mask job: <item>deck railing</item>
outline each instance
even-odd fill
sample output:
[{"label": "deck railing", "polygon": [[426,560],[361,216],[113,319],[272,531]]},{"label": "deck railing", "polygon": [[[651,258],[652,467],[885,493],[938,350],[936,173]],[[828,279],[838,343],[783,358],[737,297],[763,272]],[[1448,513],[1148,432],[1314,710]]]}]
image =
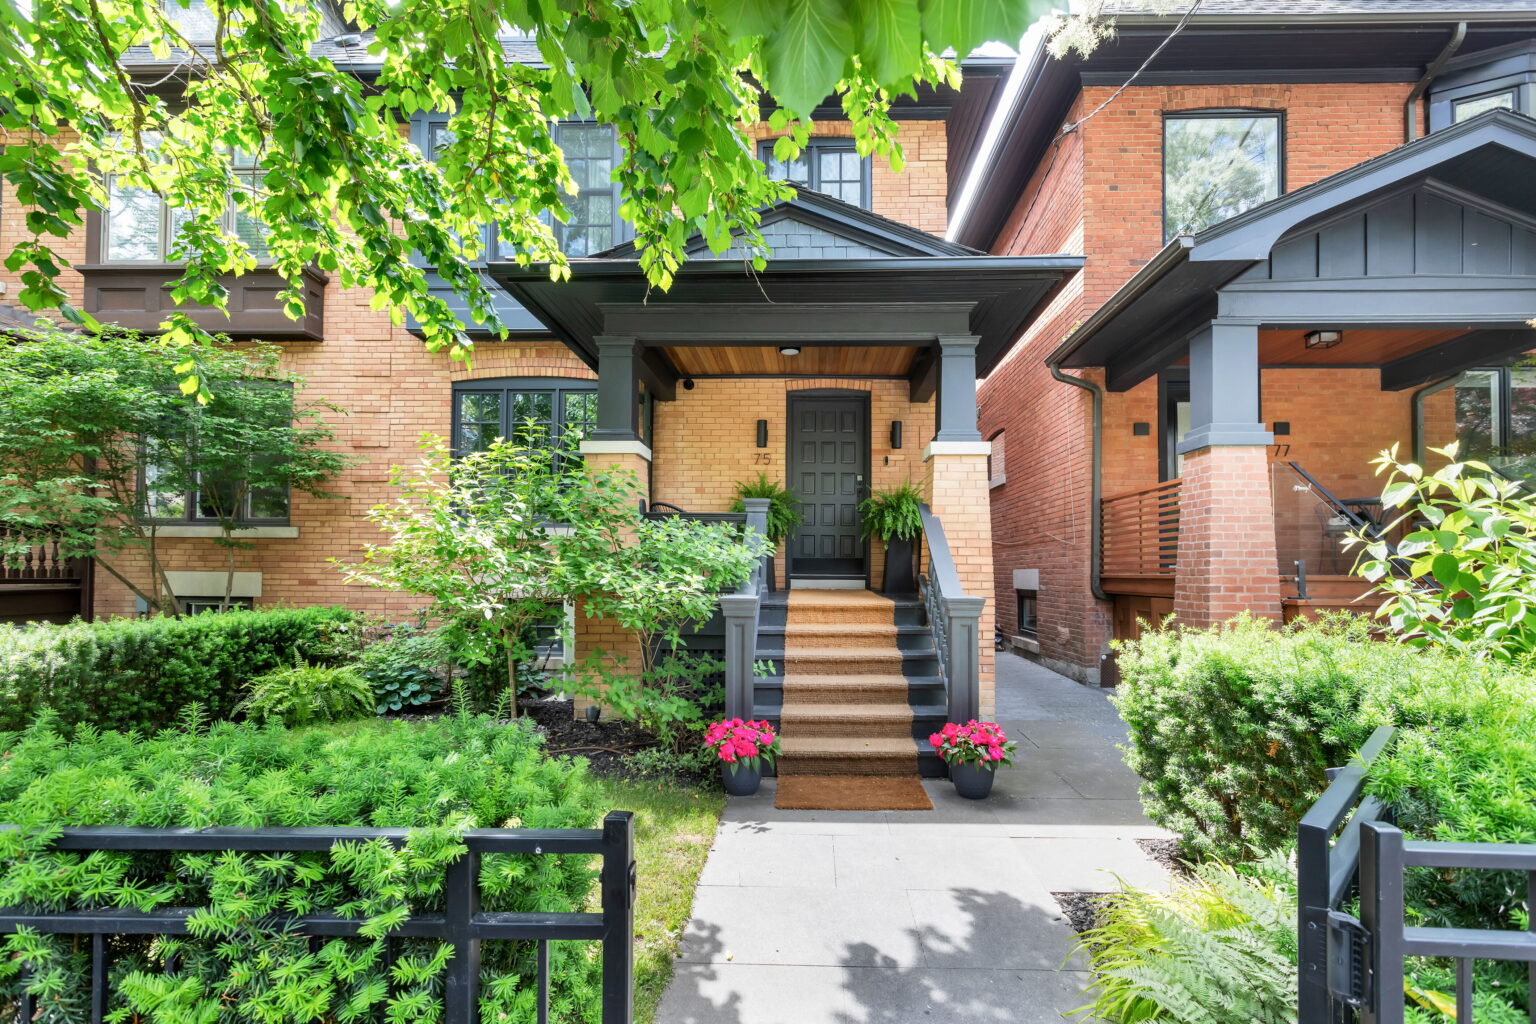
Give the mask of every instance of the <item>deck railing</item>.
[{"label": "deck railing", "polygon": [[1102,547],[1100,575],[1112,577],[1151,576],[1173,576],[1176,568],[1182,480],[1176,479],[1106,498],[1101,501]]},{"label": "deck railing", "polygon": [[0,560],[0,583],[39,582],[51,582],[66,583],[78,581],[83,574],[83,560],[61,556],[59,542],[55,539],[33,539],[32,544],[21,547],[29,538],[13,530],[0,530],[0,545],[7,551],[18,549],[16,553]]},{"label": "deck railing", "polygon": [[[602,943],[601,1024],[632,1024],[635,872],[632,811],[615,811],[606,816],[600,829],[472,829],[462,835],[466,852],[447,867],[442,911],[415,913],[391,934],[403,937],[440,939],[453,947],[442,989],[443,1024],[476,1024],[480,1019],[480,946],[484,940],[532,940],[537,942],[537,1024],[549,1021],[549,941],[586,940]],[[163,829],[134,827],[63,828],[52,848],[67,851],[206,852],[241,851],[285,853],[330,850],[336,843],[381,840],[397,845],[407,841],[407,829],[353,828],[256,828]],[[600,856],[600,913],[534,912],[485,912],[480,909],[480,856],[499,853]],[[30,908],[0,908],[0,935],[21,929],[86,939],[91,952],[89,1021],[99,1024],[109,1015],[110,935],[186,935],[194,908],[57,910]],[[336,937],[357,935],[366,918],[340,916],[318,910],[273,918],[263,925],[283,934]],[[33,1021],[40,1009],[34,995],[24,992],[13,1012],[17,1021]],[[385,938],[385,960],[392,960],[393,942]]]}]

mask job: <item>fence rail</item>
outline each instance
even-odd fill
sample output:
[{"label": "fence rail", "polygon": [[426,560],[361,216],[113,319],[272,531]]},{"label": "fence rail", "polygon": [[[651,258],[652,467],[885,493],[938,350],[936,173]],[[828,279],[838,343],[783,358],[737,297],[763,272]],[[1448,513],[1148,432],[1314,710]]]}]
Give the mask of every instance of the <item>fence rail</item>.
[{"label": "fence rail", "polygon": [[[1391,822],[1391,810],[1364,793],[1368,765],[1393,743],[1395,730],[1385,726],[1374,733],[1353,763],[1339,772],[1325,792],[1304,817],[1298,831],[1299,958],[1298,1020],[1306,1024],[1403,1024],[1405,1013],[1405,957],[1453,958],[1456,963],[1456,1024],[1473,1024],[1473,963],[1479,959],[1526,961],[1533,1002],[1530,1018],[1536,1022],[1536,920],[1527,931],[1408,926],[1404,879],[1409,868],[1525,872],[1529,907],[1536,907],[1536,845],[1411,841]],[[1358,917],[1345,910],[1358,900]]]},{"label": "fence rail", "polygon": [[16,550],[13,554],[0,561],[0,583],[35,582],[79,583],[84,571],[84,559],[64,557],[60,555],[59,542],[55,539],[30,538],[16,530],[0,529],[0,544],[7,550]]},{"label": "fence rail", "polygon": [[[633,997],[633,935],[635,872],[632,811],[609,813],[598,830],[475,829],[463,833],[467,853],[447,867],[443,912],[413,914],[390,937],[437,938],[453,946],[443,990],[444,1024],[475,1024],[479,1021],[480,943],[486,940],[537,940],[537,1021],[548,1024],[549,940],[585,940],[602,942],[602,1024],[631,1024]],[[409,830],[364,828],[164,829],[123,827],[67,827],[51,845],[55,850],[161,852],[308,852],[329,850],[339,842],[381,840],[398,845],[405,843]],[[601,913],[489,912],[480,910],[479,858],[486,853],[600,855]],[[42,933],[87,936],[91,940],[90,1024],[101,1024],[109,1011],[107,935],[187,935],[187,921],[197,908],[180,907],[145,912],[118,908],[50,912],[0,907],[0,935],[25,927]],[[271,918],[270,929],[303,936],[355,937],[365,918],[314,913]],[[33,995],[23,992],[16,1020],[33,1021],[38,1011]]]},{"label": "fence rail", "polygon": [[1177,556],[1182,480],[1175,479],[1152,486],[1101,499],[1101,576],[1174,576]]}]

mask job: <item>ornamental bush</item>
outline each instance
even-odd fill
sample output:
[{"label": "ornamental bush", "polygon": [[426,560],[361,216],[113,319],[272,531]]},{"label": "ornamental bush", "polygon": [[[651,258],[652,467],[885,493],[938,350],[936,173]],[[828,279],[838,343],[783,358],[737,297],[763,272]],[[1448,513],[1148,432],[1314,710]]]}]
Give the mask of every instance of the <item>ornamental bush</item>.
[{"label": "ornamental bush", "polygon": [[[110,1005],[129,1021],[427,1021],[438,1019],[447,949],[435,940],[393,938],[391,970],[381,938],[416,913],[441,912],[444,868],[462,853],[459,830],[474,827],[586,828],[596,825],[603,811],[584,767],[542,757],[542,741],[528,725],[464,716],[419,723],[375,721],[308,731],[221,722],[205,732],[168,729],[151,739],[81,726],[67,742],[49,715],[24,733],[0,735],[0,820],[22,826],[0,834],[0,905],[59,909],[195,907],[186,937],[117,936],[111,940]],[[59,827],[99,824],[175,827],[369,826],[413,829],[404,848],[361,841],[318,853],[65,853],[46,848]],[[69,1023],[88,1020],[89,943],[22,932],[5,939],[0,964],[0,1001],[15,1006],[24,969],[46,1020]],[[488,854],[482,857],[479,880],[483,910],[570,912],[586,909],[596,874],[590,857]],[[533,943],[483,942],[483,1020],[533,1020],[535,995]],[[597,1003],[598,960],[586,943],[550,944],[552,1020],[589,1020]],[[262,928],[263,920],[307,911],[371,917],[365,937],[310,940]]]},{"label": "ornamental bush", "polygon": [[1246,617],[1206,630],[1176,629],[1145,633],[1139,641],[1118,644],[1122,682],[1114,699],[1131,732],[1126,761],[1142,777],[1141,796],[1149,817],[1179,834],[1190,853],[1236,860],[1292,842],[1299,818],[1326,786],[1325,769],[1345,764],[1375,728],[1383,724],[1450,728],[1536,704],[1536,685],[1530,675],[1494,663],[1372,640],[1366,621],[1345,616],[1319,624],[1278,628]]},{"label": "ornamental bush", "polygon": [[198,702],[213,719],[228,718],[247,695],[249,680],[265,672],[294,665],[295,659],[325,660],[340,626],[353,620],[353,613],[339,607],[227,612],[176,618],[118,619],[62,625],[38,624],[0,629],[0,730],[17,730],[45,711],[62,727],[87,723],[97,728],[154,731],[173,724],[188,705]]}]

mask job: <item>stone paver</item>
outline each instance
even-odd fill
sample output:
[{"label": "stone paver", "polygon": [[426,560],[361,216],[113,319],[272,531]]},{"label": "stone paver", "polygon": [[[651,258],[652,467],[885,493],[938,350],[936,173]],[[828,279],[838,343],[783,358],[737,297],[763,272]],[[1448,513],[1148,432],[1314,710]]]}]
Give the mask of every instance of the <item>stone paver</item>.
[{"label": "stone paver", "polygon": [[1126,734],[1106,696],[1011,655],[999,655],[998,718],[1020,742],[1018,765],[1000,772],[989,801],[961,801],[946,781],[924,782],[936,807],[926,812],[781,811],[774,808],[772,780],[753,798],[731,798],[700,882],[674,977],[657,1014],[659,1024],[926,1024],[954,1020],[990,1024],[1056,1021],[1083,1001],[1084,964],[1070,956],[1074,938],[1051,892],[1113,890],[1116,876],[1141,887],[1168,885],[1166,874],[1133,840],[1166,835],[1142,816],[1134,780],[1116,748]]}]

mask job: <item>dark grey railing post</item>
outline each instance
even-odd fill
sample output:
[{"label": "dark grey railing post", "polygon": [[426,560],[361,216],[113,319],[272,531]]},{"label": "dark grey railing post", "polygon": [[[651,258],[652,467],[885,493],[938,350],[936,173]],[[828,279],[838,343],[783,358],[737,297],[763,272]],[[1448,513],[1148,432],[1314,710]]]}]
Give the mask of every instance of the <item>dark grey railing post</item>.
[{"label": "dark grey railing post", "polygon": [[1366,1003],[1361,1012],[1361,1024],[1404,1024],[1404,976],[1405,970],[1404,851],[1402,834],[1397,828],[1379,821],[1365,821],[1360,824],[1360,869],[1361,921],[1370,936],[1371,981]]},{"label": "dark grey railing post", "polygon": [[602,1024],[633,1024],[633,958],[635,867],[633,840],[633,811],[613,811],[603,821],[601,884],[603,927],[602,950]]},{"label": "dark grey railing post", "polygon": [[[760,610],[763,567],[761,561],[750,577],[735,593],[722,595],[719,599],[725,631],[724,645],[725,677],[725,713],[728,718],[751,718],[753,710],[753,684]],[[753,535],[766,536],[769,499],[743,499],[746,512],[745,532],[749,542]]]},{"label": "dark grey railing post", "polygon": [[480,940],[474,936],[474,919],[480,910],[478,883],[479,854],[470,849],[447,868],[444,900],[446,937],[454,952],[448,963],[444,991],[444,1024],[477,1024],[480,1015],[478,1003],[481,965]]},{"label": "dark grey railing post", "polygon": [[985,598],[968,596],[946,597],[942,598],[949,621],[948,637],[948,715],[950,721],[963,723],[979,717],[980,649],[979,620],[985,605]]}]

